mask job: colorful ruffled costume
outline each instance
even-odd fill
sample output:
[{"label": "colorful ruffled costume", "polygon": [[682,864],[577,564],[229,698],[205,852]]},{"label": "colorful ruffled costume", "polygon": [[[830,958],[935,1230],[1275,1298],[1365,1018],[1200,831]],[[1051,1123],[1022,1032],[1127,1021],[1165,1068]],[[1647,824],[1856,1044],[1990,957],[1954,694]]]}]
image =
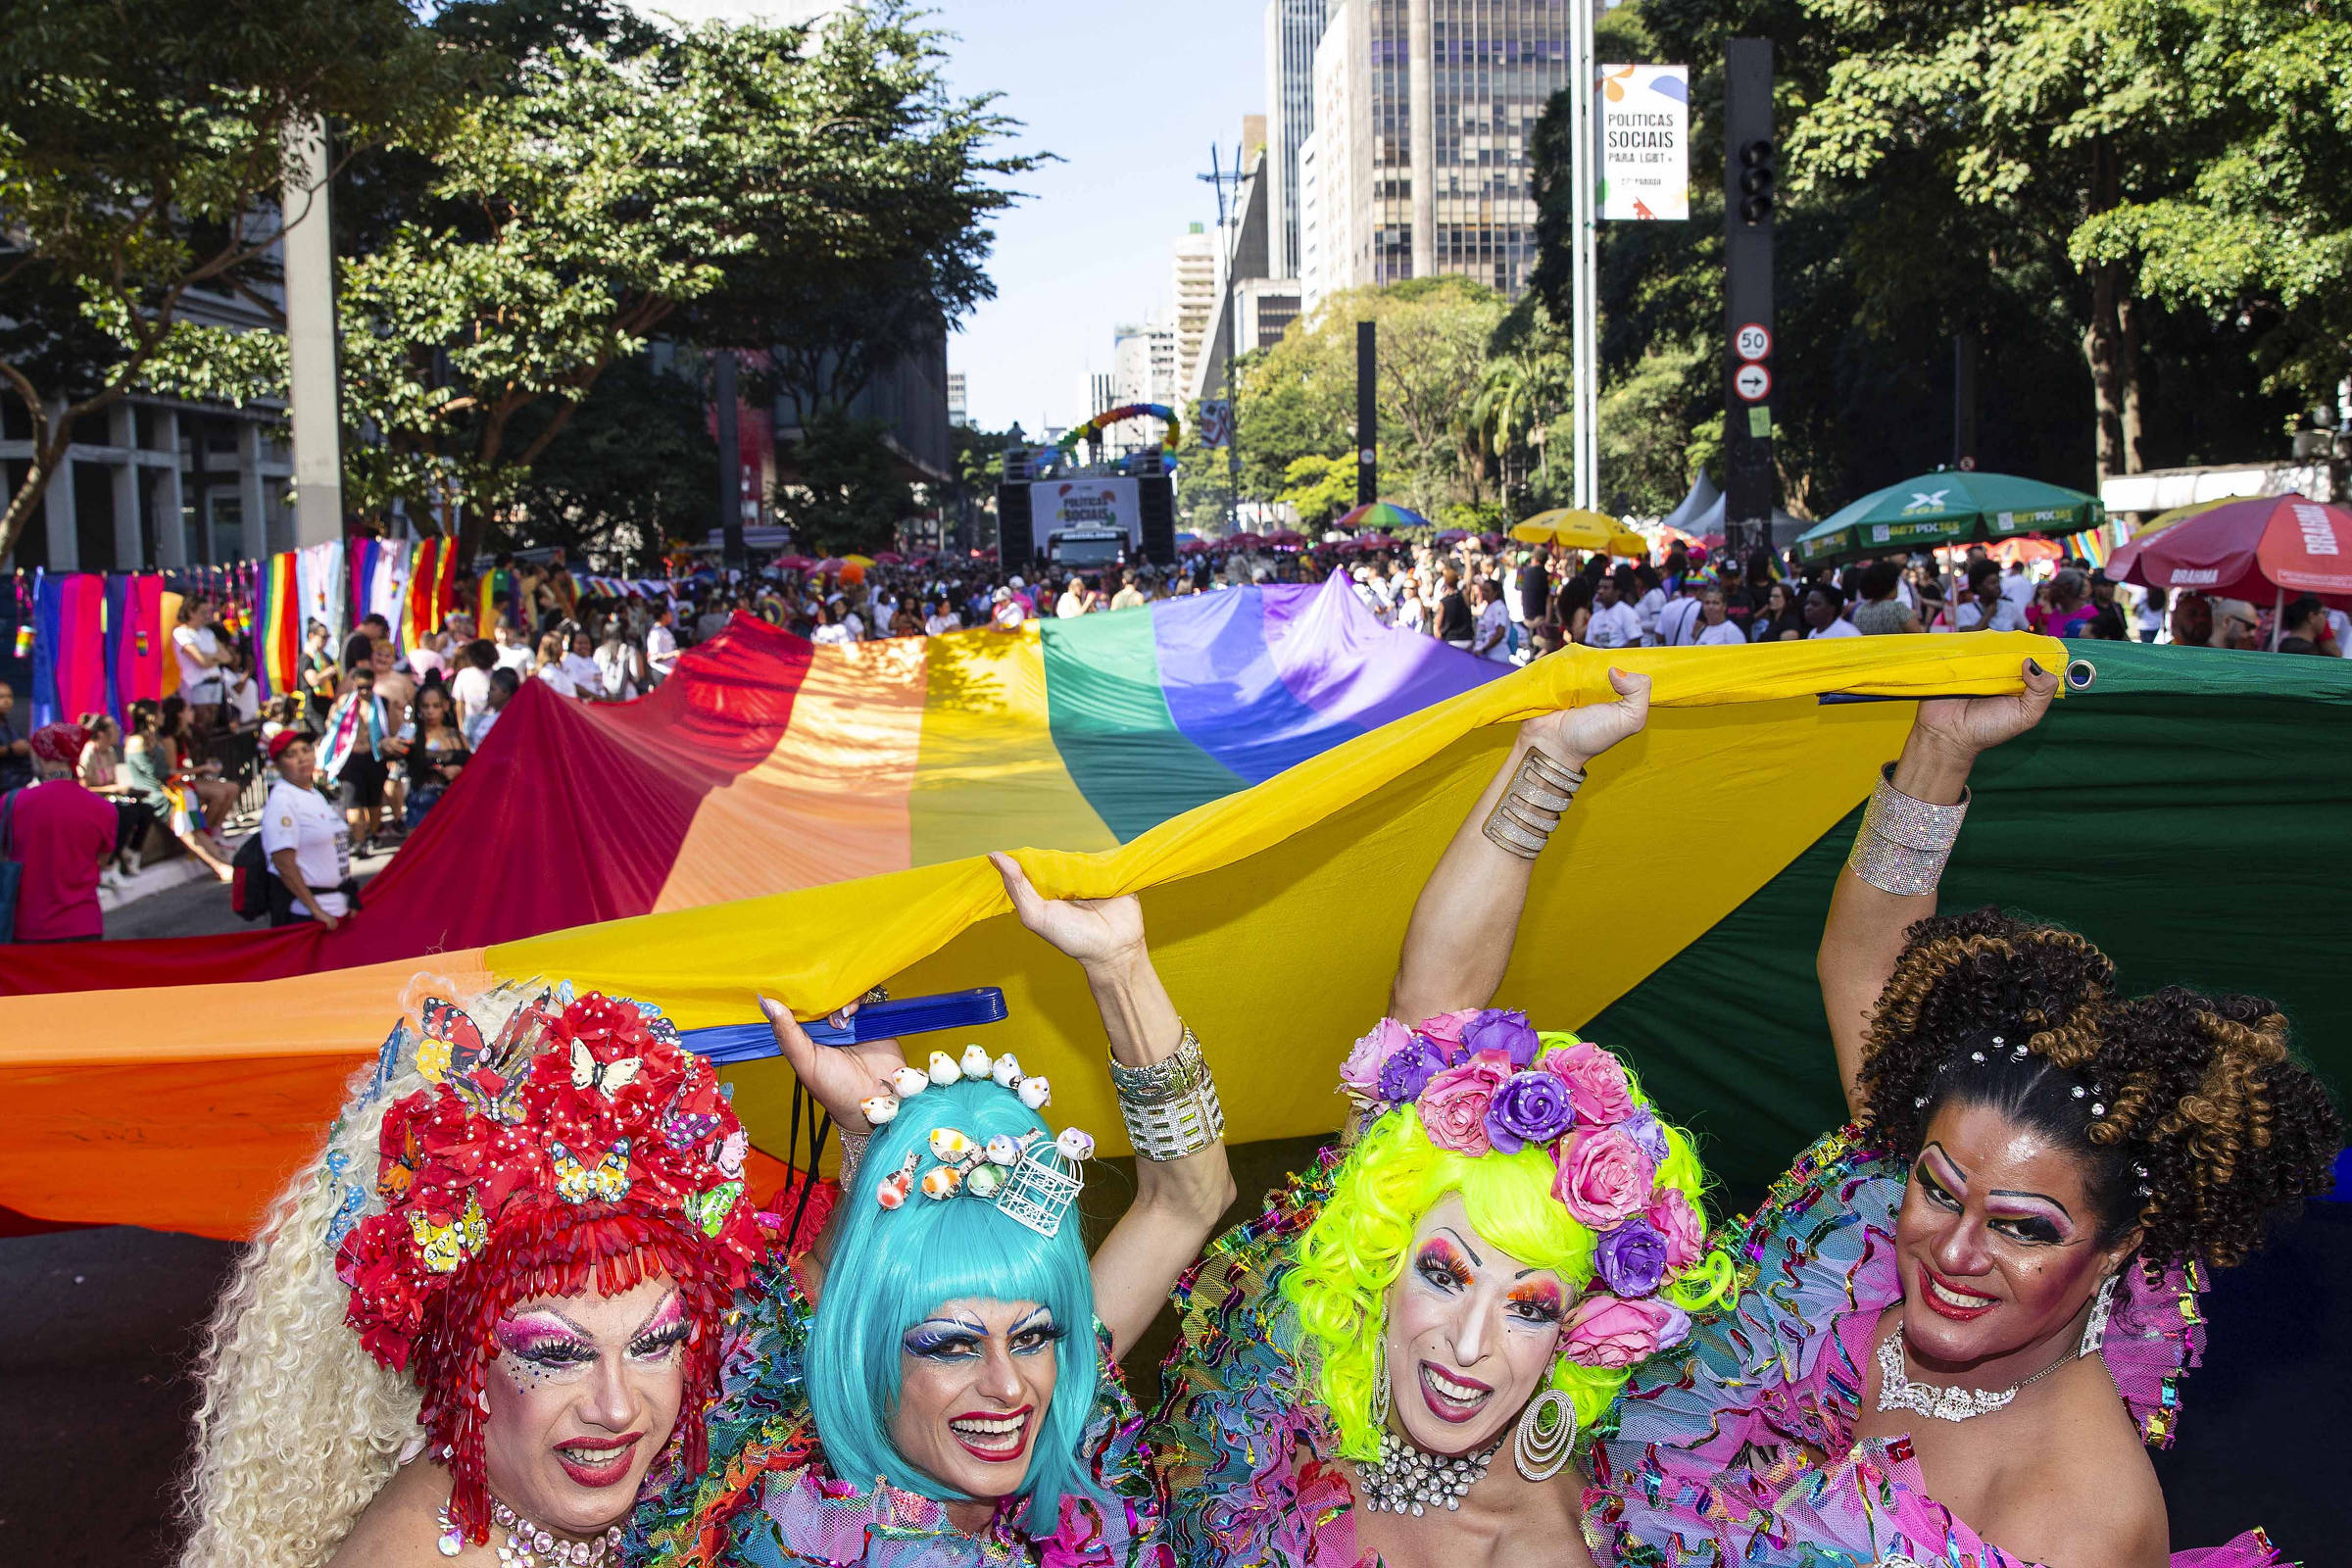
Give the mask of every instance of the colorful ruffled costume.
[{"label": "colorful ruffled costume", "polygon": [[1282,1293],[1282,1280],[1296,1265],[1298,1242],[1331,1197],[1343,1152],[1326,1148],[1314,1164],[1275,1194],[1260,1217],[1216,1239],[1177,1285],[1178,1344],[1162,1367],[1163,1399],[1151,1428],[1162,1481],[1172,1500],[1164,1532],[1178,1561],[1188,1565],[1275,1563],[1355,1568],[1369,1558],[1357,1549],[1351,1516],[1355,1499],[1335,1432],[1314,1394],[1296,1310]]},{"label": "colorful ruffled costume", "polygon": [[[1851,1127],[1808,1149],[1745,1226],[1737,1251],[1746,1277],[1735,1309],[1699,1325],[1686,1349],[1637,1372],[1619,1404],[1617,1430],[1593,1450],[1586,1525],[1603,1562],[1634,1568],[1855,1568],[1871,1564],[1949,1565],[1953,1568],[2030,1568],[1983,1539],[1932,1497],[1907,1441],[1853,1440],[1879,1314],[1900,1298],[1894,1222],[1909,1174],[1906,1162],[1866,1146]],[[2180,1380],[2201,1357],[2204,1336],[2197,1271],[2175,1268],[2154,1286],[2131,1268],[2099,1352],[2145,1442],[2165,1446],[2177,1430]],[[2257,1568],[2281,1562],[2259,1530],[2219,1548],[2175,1553],[2174,1568]],[[1826,1467],[1805,1457],[1801,1445],[1836,1457]],[[1750,1446],[1783,1456],[1758,1465]]]},{"label": "colorful ruffled costume", "polygon": [[1022,1504],[1004,1507],[986,1531],[976,1536],[956,1529],[937,1499],[876,1483],[868,1489],[832,1476],[817,1441],[803,1371],[813,1309],[789,1268],[771,1263],[733,1315],[724,1344],[718,1398],[708,1413],[709,1462],[701,1471],[659,1474],[632,1520],[622,1560],[652,1568],[1166,1568],[1166,1549],[1156,1542],[1159,1518],[1139,1413],[1121,1383],[1106,1336],[1097,1324],[1102,1376],[1083,1443],[1090,1482],[1102,1503],[1064,1495],[1055,1531],[1034,1538],[1023,1529]]}]

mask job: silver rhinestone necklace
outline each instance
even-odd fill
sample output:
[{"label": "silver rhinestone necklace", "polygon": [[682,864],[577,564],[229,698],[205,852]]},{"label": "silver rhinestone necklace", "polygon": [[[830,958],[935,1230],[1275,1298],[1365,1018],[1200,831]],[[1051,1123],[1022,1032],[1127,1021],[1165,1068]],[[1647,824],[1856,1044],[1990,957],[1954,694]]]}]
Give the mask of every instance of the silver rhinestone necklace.
[{"label": "silver rhinestone necklace", "polygon": [[1877,1406],[1881,1412],[1906,1409],[1938,1421],[1959,1422],[2007,1406],[2024,1388],[2046,1377],[2078,1358],[2074,1352],[2003,1391],[1956,1387],[1915,1385],[1908,1377],[1902,1334],[1899,1327],[1881,1343],[1877,1355],[1881,1378]]},{"label": "silver rhinestone necklace", "polygon": [[1458,1512],[1461,1498],[1486,1475],[1500,1441],[1474,1454],[1450,1456],[1428,1453],[1390,1430],[1381,1434],[1381,1456],[1375,1464],[1357,1466],[1367,1509],[1422,1516],[1427,1509],[1441,1506]]},{"label": "silver rhinestone necklace", "polygon": [[[541,1568],[545,1565],[573,1565],[577,1568],[605,1568],[608,1563],[618,1564],[623,1531],[617,1524],[591,1541],[566,1541],[525,1519],[493,1495],[491,1500],[493,1530],[505,1533],[506,1541],[494,1547],[502,1568]],[[465,1533],[453,1521],[450,1504],[444,1503],[437,1516],[442,1530],[437,1544],[441,1555],[454,1557],[464,1550]]]}]

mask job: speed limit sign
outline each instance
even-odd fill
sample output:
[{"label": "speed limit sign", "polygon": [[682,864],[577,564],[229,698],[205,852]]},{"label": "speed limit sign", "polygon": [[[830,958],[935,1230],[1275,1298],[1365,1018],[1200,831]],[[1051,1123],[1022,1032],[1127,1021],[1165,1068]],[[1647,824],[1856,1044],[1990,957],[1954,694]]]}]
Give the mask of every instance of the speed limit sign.
[{"label": "speed limit sign", "polygon": [[1764,360],[1771,353],[1772,339],[1769,329],[1759,323],[1742,324],[1734,335],[1734,346],[1738,357],[1742,361],[1752,363]]},{"label": "speed limit sign", "polygon": [[1740,367],[1733,376],[1733,388],[1743,401],[1754,403],[1763,401],[1771,389],[1771,376],[1769,370],[1761,365],[1750,363]]}]

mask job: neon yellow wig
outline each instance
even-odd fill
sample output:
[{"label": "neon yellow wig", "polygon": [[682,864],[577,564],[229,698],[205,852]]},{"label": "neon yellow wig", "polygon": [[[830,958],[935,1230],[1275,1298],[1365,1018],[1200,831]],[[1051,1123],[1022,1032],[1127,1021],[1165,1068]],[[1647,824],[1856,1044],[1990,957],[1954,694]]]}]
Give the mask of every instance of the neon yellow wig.
[{"label": "neon yellow wig", "polygon": [[[1381,1451],[1372,1404],[1386,1324],[1387,1293],[1400,1276],[1419,1220],[1448,1192],[1458,1192],[1477,1235],[1528,1265],[1554,1270],[1572,1294],[1581,1294],[1593,1278],[1596,1236],[1551,1195],[1557,1166],[1546,1147],[1531,1143],[1518,1152],[1464,1155],[1433,1145],[1414,1106],[1406,1103],[1381,1115],[1341,1162],[1332,1196],[1300,1241],[1298,1262],[1282,1284],[1313,1350],[1319,1394],[1339,1432],[1341,1453],[1353,1460],[1373,1461]],[[1548,1380],[1574,1402],[1580,1432],[1591,1429],[1607,1412],[1631,1372],[1580,1364],[1557,1356]],[[1658,1295],[1686,1311],[1703,1310],[1732,1293],[1733,1263],[1719,1249],[1668,1276]],[[1700,1215],[1705,1175],[1687,1133],[1659,1118],[1669,1153],[1658,1169],[1658,1186],[1678,1188]],[[1578,1044],[1572,1033],[1543,1032],[1544,1052]],[[1638,1106],[1651,1106],[1628,1068],[1627,1081]]]}]

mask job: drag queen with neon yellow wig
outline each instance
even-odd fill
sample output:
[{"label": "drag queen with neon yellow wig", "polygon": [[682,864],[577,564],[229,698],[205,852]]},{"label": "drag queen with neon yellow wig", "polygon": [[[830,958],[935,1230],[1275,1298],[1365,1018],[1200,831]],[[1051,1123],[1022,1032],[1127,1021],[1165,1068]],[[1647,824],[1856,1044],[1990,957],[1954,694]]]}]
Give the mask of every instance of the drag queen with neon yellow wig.
[{"label": "drag queen with neon yellow wig", "polygon": [[803,1082],[849,1136],[841,1203],[824,1243],[763,1275],[727,1344],[705,1467],[675,1469],[637,1513],[628,1562],[806,1568],[853,1563],[917,1568],[1110,1568],[1163,1562],[1155,1490],[1139,1443],[1142,1421],[1118,1378],[1115,1359],[1143,1331],[1232,1198],[1219,1109],[1199,1050],[1150,964],[1137,900],[1045,901],[1007,857],[995,858],[1021,921],[1084,966],[1106,1029],[1122,1114],[1139,1153],[1135,1200],[1090,1262],[1072,1203],[1092,1137],[1045,1122],[1050,1085],[977,1046],[909,1067],[894,1043],[822,1051],[774,1004],[764,1004],[779,1044]]},{"label": "drag queen with neon yellow wig", "polygon": [[1730,1262],[1708,1243],[1701,1167],[1686,1135],[1659,1117],[1622,1062],[1602,1048],[1485,1006],[1503,977],[1535,856],[1582,783],[1585,762],[1642,726],[1648,679],[1614,675],[1620,701],[1534,718],[1424,888],[1408,930],[1387,1018],[1354,1046],[1341,1071],[1353,1135],[1277,1196],[1262,1216],[1216,1241],[1178,1288],[1182,1341],[1163,1370],[1165,1397],[1150,1432],[1169,1501],[1167,1536],[1181,1562],[1331,1565],[1590,1564],[1581,1533],[1578,1453],[1609,1412],[1632,1367],[1678,1343],[1730,1286]]}]

